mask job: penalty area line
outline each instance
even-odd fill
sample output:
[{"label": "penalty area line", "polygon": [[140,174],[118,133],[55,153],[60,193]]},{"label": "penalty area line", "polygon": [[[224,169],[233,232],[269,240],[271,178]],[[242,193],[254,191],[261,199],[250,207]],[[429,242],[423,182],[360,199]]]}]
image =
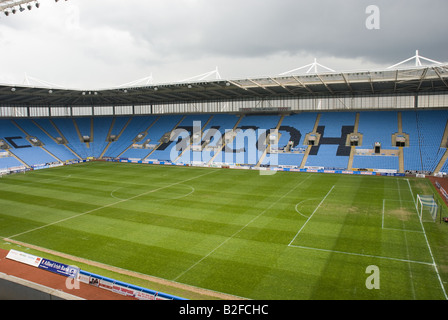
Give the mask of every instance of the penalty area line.
[{"label": "penalty area line", "polygon": [[413,260],[396,258],[365,254],[349,252],[340,251],[327,249],[317,248],[302,246],[294,245],[290,245],[290,247],[298,248],[302,249],[332,253],[343,254],[348,255],[365,257],[369,258],[373,258],[390,260],[394,261],[410,263],[419,264],[430,266],[434,266],[432,262],[429,262],[419,261]]},{"label": "penalty area line", "polygon": [[245,229],[252,223],[264,214],[273,207],[280,201],[287,196],[296,189],[309,179],[313,175],[309,175],[304,179],[302,180],[295,186],[286,193],[284,194],[274,202],[273,202],[266,208],[260,213],[234,233],[229,237],[227,238],[213,249],[207,254],[200,259],[173,279],[173,281],[176,281],[184,275],[194,268],[203,261],[210,256],[229,241],[234,238],[234,237]]}]

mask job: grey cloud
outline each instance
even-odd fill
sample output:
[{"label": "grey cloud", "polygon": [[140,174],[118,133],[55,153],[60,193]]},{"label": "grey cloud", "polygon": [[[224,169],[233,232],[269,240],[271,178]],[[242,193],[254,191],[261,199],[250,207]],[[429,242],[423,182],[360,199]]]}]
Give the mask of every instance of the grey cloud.
[{"label": "grey cloud", "polygon": [[[199,73],[209,71],[213,62],[224,61],[228,65],[235,61],[234,70],[243,70],[254,61],[260,64],[251,74],[261,73],[285,66],[277,58],[310,57],[353,60],[353,70],[362,67],[364,62],[386,66],[409,57],[419,48],[422,55],[441,61],[447,61],[448,43],[445,39],[448,21],[445,17],[448,7],[447,0],[418,1],[414,0],[231,0],[224,1],[211,0],[78,0],[73,2],[43,3],[40,9],[25,13],[27,18],[17,16],[0,19],[0,41],[11,46],[0,54],[6,59],[14,61],[23,68],[36,69],[26,58],[31,50],[49,64],[48,54],[54,53],[54,66],[67,64],[65,76],[82,80],[84,74],[95,74],[88,80],[98,82],[112,82],[111,75],[115,75],[114,82],[143,78],[151,70],[170,73],[172,79],[178,79],[194,69]],[[369,30],[365,27],[366,7],[372,4],[380,8],[380,30]],[[69,80],[59,81],[50,77],[62,77],[50,64],[38,69],[47,80],[61,83]],[[79,16],[73,16],[73,12],[62,8],[71,4]],[[79,24],[68,28],[66,24],[72,20]],[[13,66],[9,66],[8,73],[14,73]],[[103,72],[90,72],[92,68]],[[43,44],[35,50],[38,42]]]},{"label": "grey cloud", "polygon": [[[146,5],[138,5],[133,0],[120,15],[122,19],[115,16],[116,25],[129,30],[136,36],[151,44],[161,56],[180,56],[191,57],[216,55],[242,57],[258,57],[283,52],[294,54],[304,52],[347,58],[361,57],[380,62],[388,62],[408,54],[419,48],[438,58],[442,58],[448,48],[448,42],[443,41],[448,23],[445,17],[448,7],[446,0],[417,1],[413,0],[378,1],[346,0],[322,0],[308,1],[286,0],[241,0],[219,1],[211,0],[182,2],[168,0],[153,7],[150,2]],[[376,4],[380,10],[380,30],[366,30],[365,23],[367,16],[365,9],[369,4]],[[106,18],[104,21],[113,26],[114,21]]]}]

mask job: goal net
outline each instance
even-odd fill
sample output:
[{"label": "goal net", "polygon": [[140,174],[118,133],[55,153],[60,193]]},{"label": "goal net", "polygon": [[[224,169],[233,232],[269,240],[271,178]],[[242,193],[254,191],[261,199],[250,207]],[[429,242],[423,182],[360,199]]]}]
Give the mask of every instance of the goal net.
[{"label": "goal net", "polygon": [[417,195],[417,208],[419,217],[421,221],[435,221],[439,213],[440,207],[436,201],[433,195]]}]

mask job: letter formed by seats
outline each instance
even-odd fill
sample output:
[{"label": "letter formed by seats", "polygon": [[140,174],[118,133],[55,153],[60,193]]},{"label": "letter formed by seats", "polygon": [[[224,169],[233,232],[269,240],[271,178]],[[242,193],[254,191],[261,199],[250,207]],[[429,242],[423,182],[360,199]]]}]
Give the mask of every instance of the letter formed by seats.
[{"label": "letter formed by seats", "polygon": [[380,289],[380,272],[378,267],[374,265],[371,265],[366,268],[366,274],[370,274],[371,275],[367,277],[365,284],[367,289],[371,290],[374,289]]}]

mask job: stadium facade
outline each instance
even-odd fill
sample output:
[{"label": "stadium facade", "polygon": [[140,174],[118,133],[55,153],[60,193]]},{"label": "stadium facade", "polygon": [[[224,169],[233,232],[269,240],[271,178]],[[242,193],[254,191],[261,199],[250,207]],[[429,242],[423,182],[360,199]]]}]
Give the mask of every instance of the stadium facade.
[{"label": "stadium facade", "polygon": [[407,108],[436,108],[448,106],[446,95],[448,91],[448,63],[429,66],[418,66],[409,68],[372,71],[335,72],[228,80],[220,80],[193,82],[177,82],[165,84],[95,90],[77,90],[61,89],[44,86],[40,87],[5,85],[0,86],[1,117],[75,116],[98,115],[115,115],[162,114],[220,112],[248,112],[276,108],[295,112],[310,111],[369,110]]},{"label": "stadium facade", "polygon": [[285,168],[289,170],[341,170],[350,172],[443,174],[448,171],[448,64],[435,63],[427,66],[418,65],[406,68],[400,66],[373,71],[328,72],[228,80],[194,81],[92,90],[64,89],[47,86],[38,87],[5,85],[0,86],[0,150],[0,169],[22,166],[33,168],[59,163],[89,159],[108,159],[192,165],[253,167],[260,168]]}]

